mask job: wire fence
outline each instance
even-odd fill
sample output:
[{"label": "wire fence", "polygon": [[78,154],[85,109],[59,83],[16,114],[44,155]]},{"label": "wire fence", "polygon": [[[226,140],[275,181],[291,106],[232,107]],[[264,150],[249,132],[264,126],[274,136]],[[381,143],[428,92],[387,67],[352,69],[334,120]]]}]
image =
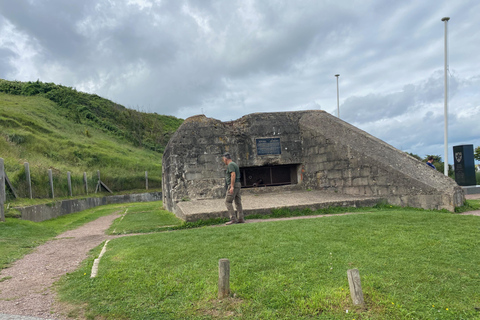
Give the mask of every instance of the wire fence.
[{"label": "wire fence", "polygon": [[100,192],[108,192],[110,193],[128,190],[150,189],[161,188],[161,177],[148,177],[148,173],[146,170],[144,176],[134,175],[128,175],[118,176],[114,177],[109,175],[102,176],[100,171],[78,174],[73,174],[69,171],[65,172],[53,169],[49,169],[44,173],[39,172],[31,173],[29,162],[25,162],[22,170],[17,171],[12,179],[9,178],[4,166],[4,161],[0,157],[0,186],[0,197],[4,203],[9,200],[21,198],[61,198],[79,196],[85,196]]}]

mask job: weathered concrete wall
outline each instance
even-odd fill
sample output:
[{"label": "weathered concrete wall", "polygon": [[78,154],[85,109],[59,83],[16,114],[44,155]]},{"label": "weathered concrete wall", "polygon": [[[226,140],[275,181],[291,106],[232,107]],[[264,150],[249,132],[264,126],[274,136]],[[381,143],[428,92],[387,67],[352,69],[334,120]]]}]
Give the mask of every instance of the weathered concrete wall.
[{"label": "weathered concrete wall", "polygon": [[[447,209],[453,211],[455,207],[463,204],[464,196],[462,189],[453,180],[430,168],[416,159],[357,128],[323,111],[301,111],[295,112],[250,114],[232,122],[223,122],[202,116],[187,118],[168,143],[163,158],[163,198],[166,208],[175,212],[175,203],[188,199],[203,199],[220,198],[225,195],[224,178],[225,167],[220,156],[225,152],[230,152],[234,161],[241,167],[252,167],[270,165],[298,165],[298,183],[291,188],[320,190],[356,195],[371,195],[386,198],[393,204],[431,209]],[[256,142],[257,138],[280,138],[282,154],[257,155]],[[268,191],[275,192],[276,187],[268,187]]]},{"label": "weathered concrete wall", "polygon": [[[418,207],[429,209],[445,209],[453,211],[456,206],[461,206],[464,201],[464,193],[455,181],[430,168],[418,160],[353,126],[325,113],[315,113],[301,119],[301,124],[304,135],[303,139],[306,158],[305,165],[306,176],[304,180],[307,187],[318,189],[332,190],[346,194],[359,195],[374,195],[386,197],[389,202],[396,205]],[[317,126],[321,123],[321,129]]]},{"label": "weathered concrete wall", "polygon": [[48,204],[17,208],[15,208],[21,212],[21,218],[24,220],[28,220],[36,222],[47,220],[68,214],[78,212],[102,205],[113,204],[136,202],[141,202],[160,201],[162,198],[162,192],[151,192],[153,193],[133,194],[101,197],[99,198],[94,198],[76,199],[59,201],[52,204]]}]

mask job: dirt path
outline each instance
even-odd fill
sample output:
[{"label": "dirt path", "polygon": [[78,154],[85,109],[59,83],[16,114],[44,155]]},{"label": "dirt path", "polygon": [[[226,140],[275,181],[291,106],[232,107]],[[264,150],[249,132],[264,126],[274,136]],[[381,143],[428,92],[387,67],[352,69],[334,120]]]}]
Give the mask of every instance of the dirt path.
[{"label": "dirt path", "polygon": [[51,289],[52,284],[59,280],[61,276],[77,269],[82,261],[86,259],[89,251],[99,245],[105,240],[116,237],[104,234],[114,220],[120,216],[117,212],[108,216],[104,216],[77,229],[66,232],[38,247],[31,253],[14,263],[11,267],[1,270],[0,278],[12,277],[0,283],[0,314],[10,314],[34,316],[44,318],[64,319],[64,315],[51,313],[55,299],[55,294]]}]

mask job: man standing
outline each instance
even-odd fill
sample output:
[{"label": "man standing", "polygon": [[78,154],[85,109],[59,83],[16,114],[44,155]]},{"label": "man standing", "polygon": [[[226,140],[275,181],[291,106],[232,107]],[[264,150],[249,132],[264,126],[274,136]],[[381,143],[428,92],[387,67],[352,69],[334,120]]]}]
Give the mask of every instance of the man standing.
[{"label": "man standing", "polygon": [[[245,223],[244,218],[240,192],[241,188],[240,175],[240,171],[238,165],[232,161],[231,156],[228,152],[223,155],[223,162],[227,165],[226,176],[226,182],[227,190],[226,194],[225,203],[229,213],[230,221],[225,224],[230,225],[236,223]],[[237,215],[235,213],[232,202],[235,201],[235,206],[237,211]]]}]

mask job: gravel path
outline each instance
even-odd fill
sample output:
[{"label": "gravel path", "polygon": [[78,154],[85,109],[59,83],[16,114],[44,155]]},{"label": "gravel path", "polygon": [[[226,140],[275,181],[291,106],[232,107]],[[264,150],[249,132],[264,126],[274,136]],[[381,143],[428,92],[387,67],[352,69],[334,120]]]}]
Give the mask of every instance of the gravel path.
[{"label": "gravel path", "polygon": [[[65,274],[76,270],[82,261],[87,258],[88,252],[106,240],[120,237],[106,235],[105,232],[114,220],[119,217],[119,211],[110,215],[102,217],[77,229],[66,232],[38,247],[31,253],[14,263],[11,267],[1,270],[0,278],[9,277],[4,281],[0,282],[0,320],[26,320],[49,319],[64,320],[68,319],[59,305],[55,303],[55,292],[51,290],[51,286]],[[303,219],[324,217],[332,215],[319,215],[315,216],[269,219],[247,220],[248,223],[282,220]],[[470,211],[463,214],[480,216],[480,211]],[[334,216],[353,214],[351,213],[337,214]],[[479,195],[470,198],[478,199]]]},{"label": "gravel path", "polygon": [[86,259],[89,251],[99,245],[104,241],[116,237],[106,235],[105,232],[114,220],[120,216],[117,212],[108,216],[104,216],[77,229],[68,231],[58,236],[53,240],[37,247],[34,252],[15,262],[11,267],[1,270],[0,278],[11,277],[7,280],[0,282],[0,319],[23,319],[21,318],[11,318],[7,314],[12,314],[52,319],[65,319],[64,315],[54,312],[55,293],[51,289],[52,284],[57,281],[65,274],[76,270],[82,261]]}]

